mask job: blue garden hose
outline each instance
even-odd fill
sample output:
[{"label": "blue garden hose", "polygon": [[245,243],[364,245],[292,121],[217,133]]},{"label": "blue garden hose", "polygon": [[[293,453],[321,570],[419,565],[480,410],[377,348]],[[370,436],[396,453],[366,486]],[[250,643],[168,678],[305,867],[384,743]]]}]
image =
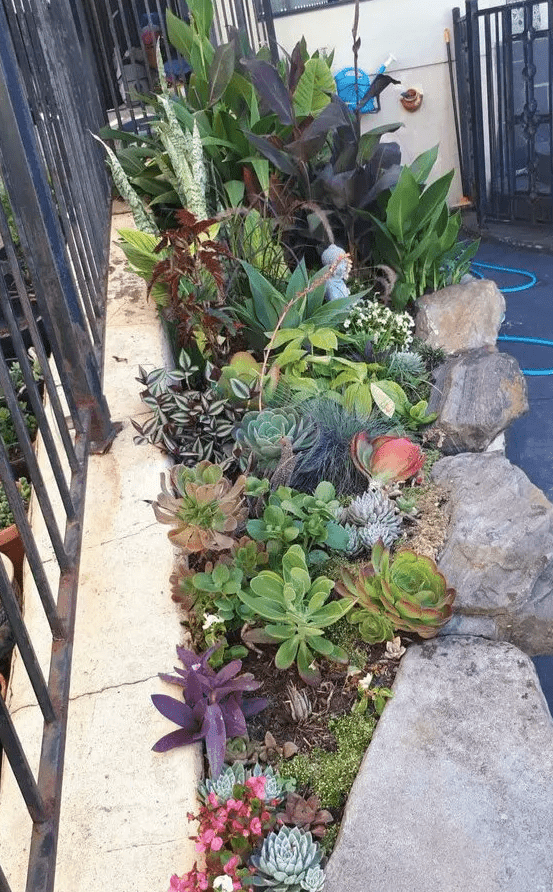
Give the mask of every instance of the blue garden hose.
[{"label": "blue garden hose", "polygon": [[[502,288],[500,289],[502,293],[512,293],[526,290],[534,286],[537,282],[537,278],[535,274],[524,270],[499,266],[487,263],[472,262],[471,267],[472,273],[479,278],[484,278],[483,274],[478,270],[483,269],[489,269],[501,272],[506,272],[527,277],[528,281],[521,285]],[[534,344],[553,348],[553,341],[545,339],[520,336],[515,336],[499,335],[497,340],[505,342],[513,342],[529,344]],[[553,368],[539,368],[537,369],[522,369],[523,374],[527,376],[542,376],[553,375]]]}]

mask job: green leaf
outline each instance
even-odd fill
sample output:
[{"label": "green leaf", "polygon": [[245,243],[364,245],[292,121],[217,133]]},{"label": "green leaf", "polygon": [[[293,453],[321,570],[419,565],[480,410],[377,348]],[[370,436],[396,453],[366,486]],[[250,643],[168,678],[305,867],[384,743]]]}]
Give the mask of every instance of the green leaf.
[{"label": "green leaf", "polygon": [[213,5],[212,0],[188,0],[188,6],[189,12],[200,35],[208,39],[213,19]]},{"label": "green leaf", "polygon": [[321,677],[320,672],[316,666],[312,665],[313,661],[313,656],[306,643],[302,641],[299,646],[297,656],[297,667],[301,678],[308,684],[316,687],[320,682]]},{"label": "green leaf", "polygon": [[216,49],[210,67],[208,80],[210,84],[209,101],[208,105],[212,105],[221,98],[227,87],[231,79],[234,72],[235,60],[235,46],[233,41],[229,43],[220,45]]},{"label": "green leaf", "polygon": [[294,108],[298,117],[316,117],[328,104],[330,100],[330,94],[336,93],[336,83],[326,62],[320,58],[311,58],[305,64],[304,71],[300,78],[293,95]]},{"label": "green leaf", "polygon": [[400,242],[404,242],[407,232],[412,229],[411,219],[419,204],[420,196],[420,189],[414,177],[409,168],[403,167],[399,179],[390,196],[386,210],[386,223],[389,230]]},{"label": "green leaf", "polygon": [[307,337],[313,346],[327,351],[336,350],[338,347],[338,341],[335,333],[329,328],[319,328]]},{"label": "green leaf", "polygon": [[349,533],[343,527],[336,523],[330,522],[327,528],[327,535],[324,541],[324,545],[333,550],[342,551],[346,550],[349,539]]},{"label": "green leaf", "polygon": [[299,636],[296,635],[288,640],[283,642],[279,648],[275,656],[275,664],[276,668],[284,670],[290,667],[296,658],[300,641]]},{"label": "green leaf", "polygon": [[253,168],[259,181],[262,192],[266,194],[269,192],[270,184],[270,180],[269,161],[265,158],[261,158],[253,156],[244,160],[249,162]]},{"label": "green leaf", "polygon": [[418,184],[421,184],[425,183],[437,159],[439,147],[438,144],[432,148],[420,154],[410,166],[410,170]]},{"label": "green leaf", "polygon": [[453,170],[444,175],[429,186],[425,190],[420,198],[419,204],[417,209],[413,216],[411,228],[412,233],[421,231],[426,224],[440,213],[447,197],[454,173]]},{"label": "green leaf", "polygon": [[373,128],[369,131],[361,136],[359,140],[356,162],[358,166],[364,165],[372,156],[377,146],[380,142],[380,137],[385,134],[394,132],[404,125],[400,122],[387,125],[383,125],[379,127]]}]

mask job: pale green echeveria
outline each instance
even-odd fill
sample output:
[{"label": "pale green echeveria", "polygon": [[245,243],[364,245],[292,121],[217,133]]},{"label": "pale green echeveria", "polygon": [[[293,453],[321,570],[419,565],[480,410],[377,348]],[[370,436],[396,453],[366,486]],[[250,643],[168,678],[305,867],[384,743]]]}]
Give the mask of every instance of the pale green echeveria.
[{"label": "pale green echeveria", "polygon": [[292,408],[280,408],[247,412],[234,433],[241,467],[245,468],[252,457],[258,470],[268,474],[275,469],[281,457],[282,449],[282,438],[290,439],[294,452],[309,448],[315,440],[316,432],[314,425],[298,411]]},{"label": "pale green echeveria", "polygon": [[234,788],[237,784],[243,786],[248,778],[264,776],[266,780],[265,787],[264,802],[281,802],[289,792],[295,792],[296,782],[294,778],[284,778],[270,766],[262,766],[258,763],[251,769],[246,769],[242,762],[237,761],[230,765],[224,765],[217,778],[208,778],[198,785],[198,791],[201,798],[205,801],[210,793],[214,793],[222,804],[227,802],[234,794]]},{"label": "pale green echeveria", "polygon": [[324,873],[320,866],[322,854],[320,847],[313,839],[311,833],[303,831],[297,827],[282,826],[278,832],[271,832],[264,841],[260,853],[251,857],[250,862],[256,870],[253,876],[253,887],[271,890],[276,892],[322,892],[324,884]]}]

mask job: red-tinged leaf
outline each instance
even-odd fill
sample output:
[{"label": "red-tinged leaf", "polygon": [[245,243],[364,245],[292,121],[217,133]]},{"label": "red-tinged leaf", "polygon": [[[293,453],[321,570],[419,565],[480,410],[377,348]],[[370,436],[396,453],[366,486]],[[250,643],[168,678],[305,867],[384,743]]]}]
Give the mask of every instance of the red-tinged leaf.
[{"label": "red-tinged leaf", "polygon": [[193,714],[193,710],[185,703],[163,694],[155,694],[151,696],[153,704],[165,717],[179,725],[186,730],[191,731],[196,729],[196,722]]},{"label": "red-tinged leaf", "polygon": [[151,749],[155,752],[166,752],[173,748],[188,745],[202,739],[202,732],[197,732],[192,734],[187,731],[181,729],[170,733],[161,738],[156,743]]},{"label": "red-tinged leaf", "polygon": [[212,777],[217,777],[221,770],[224,760],[227,734],[223,717],[220,707],[216,704],[206,707],[204,720],[202,726],[202,735],[205,739],[206,749]]}]

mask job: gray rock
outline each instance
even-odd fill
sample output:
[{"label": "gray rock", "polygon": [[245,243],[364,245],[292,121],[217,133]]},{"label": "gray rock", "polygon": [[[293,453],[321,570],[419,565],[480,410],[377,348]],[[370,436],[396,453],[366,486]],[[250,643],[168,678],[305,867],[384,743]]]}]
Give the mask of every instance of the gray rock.
[{"label": "gray rock", "polygon": [[434,347],[439,347],[450,353],[474,349],[487,345],[491,346],[495,345],[499,329],[505,313],[505,299],[494,282],[486,280],[474,280],[465,284],[453,285],[432,294],[425,295],[417,300],[417,311],[415,335]]},{"label": "gray rock", "polygon": [[500,452],[466,454],[443,458],[433,466],[431,478],[449,493],[451,516],[446,541],[438,563],[449,584],[457,590],[454,610],[466,616],[492,617],[502,638],[516,644],[530,654],[553,653],[553,507],[542,491],[532,484],[523,471],[509,462]]},{"label": "gray rock", "polygon": [[508,354],[496,352],[493,348],[486,347],[462,353],[450,359],[435,371],[435,382],[428,408],[429,412],[438,412],[438,419],[428,433],[438,441],[443,452],[448,455],[471,451],[478,452],[483,451],[515,420],[528,411],[527,386],[516,359]]},{"label": "gray rock", "polygon": [[553,847],[551,843],[551,815],[553,811],[553,724],[530,659],[510,644],[450,637],[412,647],[404,657],[394,687],[394,696],[385,709],[350,795],[335,850],[328,864],[325,892],[522,892],[550,892],[553,887]]}]

